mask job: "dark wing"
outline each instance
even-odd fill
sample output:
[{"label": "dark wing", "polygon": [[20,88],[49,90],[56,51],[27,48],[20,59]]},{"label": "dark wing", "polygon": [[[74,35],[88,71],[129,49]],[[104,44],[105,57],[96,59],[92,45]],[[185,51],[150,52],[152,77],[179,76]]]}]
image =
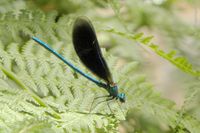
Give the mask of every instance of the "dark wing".
[{"label": "dark wing", "polygon": [[91,23],[87,18],[83,17],[78,17],[80,18],[77,18],[74,24],[73,31],[73,44],[76,52],[80,59],[88,69],[92,71],[94,74],[103,79],[108,83],[112,83],[113,82],[112,79],[110,72],[106,63],[102,55],[94,29]]}]

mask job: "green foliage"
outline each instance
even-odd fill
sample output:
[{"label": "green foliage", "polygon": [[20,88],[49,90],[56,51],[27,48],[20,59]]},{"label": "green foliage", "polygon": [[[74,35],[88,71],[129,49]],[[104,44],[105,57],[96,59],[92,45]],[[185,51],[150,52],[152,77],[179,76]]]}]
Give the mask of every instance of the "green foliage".
[{"label": "green foliage", "polygon": [[[159,93],[155,91],[153,85],[145,80],[144,72],[138,73],[138,62],[132,61],[119,67],[121,60],[103,51],[114,78],[120,87],[119,91],[127,94],[127,102],[119,106],[115,100],[110,103],[113,114],[112,115],[106,103],[101,103],[90,111],[91,104],[95,97],[108,94],[106,91],[98,87],[73,71],[59,60],[39,45],[30,40],[30,36],[36,36],[52,45],[51,46],[74,64],[86,72],[89,73],[79,62],[73,52],[71,41],[71,28],[75,15],[62,16],[57,23],[55,20],[58,14],[55,12],[50,12],[45,14],[41,11],[22,10],[19,12],[9,12],[0,14],[0,105],[1,109],[0,118],[0,132],[29,132],[27,133],[37,132],[41,133],[46,132],[54,133],[75,132],[95,132],[99,133],[106,132],[113,133],[118,132],[120,122],[126,117],[127,120],[122,125],[130,127],[131,132],[187,132],[198,133],[200,130],[200,117],[197,115],[198,109],[194,113],[190,113],[190,109],[194,112],[193,107],[189,108],[185,107],[192,104],[193,98],[200,93],[194,88],[199,88],[198,80],[191,85],[195,91],[188,90],[189,92],[184,105],[180,110],[176,109],[173,102],[162,97]],[[196,71],[188,61],[183,57],[177,57],[174,51],[167,53],[162,50],[152,42],[152,36],[144,37],[142,33],[130,34],[119,32],[118,28],[105,30],[107,31],[138,42],[152,49],[155,53],[174,64],[180,69],[195,76],[199,76],[199,71]],[[112,1],[108,2],[114,10],[119,20],[124,21],[120,14],[120,6],[118,2]],[[98,2],[92,1],[101,7],[106,7],[106,1]],[[134,118],[134,122],[129,118],[132,114]],[[77,5],[70,2],[73,8]],[[106,27],[98,27],[103,30]],[[135,113],[129,114],[129,110]],[[70,8],[68,12],[73,12]],[[98,104],[99,100],[94,103]],[[55,4],[55,1],[50,2]],[[198,99],[195,99],[198,104]]]},{"label": "green foliage", "polygon": [[[100,90],[100,88],[96,87],[82,77],[75,78],[70,70],[65,71],[66,67],[58,60],[43,49],[39,47],[34,47],[34,43],[30,41],[20,47],[20,45],[16,43],[12,43],[7,45],[1,44],[2,48],[0,53],[1,57],[1,70],[2,75],[1,86],[1,103],[3,116],[1,116],[2,124],[7,126],[5,131],[14,130],[17,122],[29,120],[31,128],[23,127],[24,123],[20,123],[22,127],[18,127],[20,131],[25,130],[32,131],[32,127],[49,124],[55,128],[64,129],[68,131],[76,129],[78,132],[82,128],[90,130],[91,132],[95,132],[95,128],[104,128],[104,132],[110,130],[115,131],[117,127],[118,119],[113,116],[108,115],[109,111],[105,104],[99,105],[99,107],[94,109],[94,112],[99,112],[103,114],[88,113],[91,105],[91,100],[97,95],[106,93]],[[136,64],[132,63],[123,69],[121,73],[116,76],[118,80],[119,85],[124,87],[121,90],[128,94],[135,91],[135,95],[138,95],[139,88],[131,89],[137,83],[146,88],[144,83],[144,78],[139,76],[132,76],[135,78],[131,80],[134,84],[129,81],[125,82],[122,79],[135,68]],[[128,95],[128,100],[127,107],[132,105],[135,106],[145,99],[137,99],[137,103],[133,104],[131,99],[134,97]],[[116,105],[112,105],[112,109],[117,111],[119,107]],[[38,119],[40,122],[36,124],[33,122]],[[119,114],[115,113],[117,117],[121,112],[118,112]],[[78,124],[79,120],[83,123]],[[59,46],[58,42],[55,46]],[[54,47],[55,49],[60,50],[58,48]],[[113,57],[109,60],[114,60]],[[93,87],[95,90],[91,91]],[[145,93],[144,97],[147,98]],[[62,49],[67,49],[66,47]]]},{"label": "green foliage", "polygon": [[[1,57],[1,103],[1,120],[2,126],[1,130],[6,132],[13,131],[17,128],[22,131],[32,132],[35,126],[50,125],[54,128],[62,131],[66,130],[67,131],[74,130],[78,131],[84,129],[85,131],[90,130],[91,132],[95,132],[95,128],[104,128],[104,130],[115,130],[118,120],[113,116],[107,114],[109,110],[103,107],[102,108],[101,114],[89,113],[91,102],[95,95],[92,89],[94,85],[90,83],[84,84],[89,81],[82,78],[76,79],[73,77],[73,73],[65,67],[62,63],[39,46],[34,48],[34,44],[31,40],[25,44],[21,46],[15,42],[7,45],[1,43],[2,48],[0,53]],[[26,123],[30,126],[24,127]],[[115,124],[112,127],[109,123]],[[82,124],[78,122],[82,120]],[[100,91],[102,89],[96,88]],[[89,93],[91,95],[86,97]],[[34,123],[39,120],[40,122]]]},{"label": "green foliage", "polygon": [[194,76],[200,76],[200,72],[199,70],[195,70],[193,67],[185,57],[178,57],[175,50],[173,50],[167,53],[160,49],[159,46],[151,42],[153,36],[149,36],[145,37],[144,38],[143,33],[132,34],[128,34],[123,32],[118,31],[114,29],[108,29],[105,31],[110,32],[127,38],[138,42],[143,45],[144,45],[150,48],[158,55],[169,61],[173,64],[175,65],[181,70],[188,73],[193,75]]},{"label": "green foliage", "polygon": [[0,13],[4,13],[10,11],[19,11],[21,9],[25,9],[26,7],[25,1],[21,0],[16,0],[18,1],[14,0],[1,0],[0,3]]},{"label": "green foliage", "polygon": [[[3,31],[1,33],[2,42],[14,39],[20,41],[22,36],[24,38],[27,36],[25,35],[30,35],[32,36],[34,34],[40,36],[41,36],[44,38],[51,38],[52,40],[56,40],[55,36],[60,36],[64,38],[64,36],[67,37],[67,32],[66,28],[67,28],[69,22],[66,20],[62,20],[58,23],[56,24],[54,20],[55,20],[57,14],[56,12],[52,12],[47,15],[46,15],[40,11],[37,11],[33,12],[25,10],[21,10],[18,14],[13,13],[15,12],[10,12],[3,14],[0,15],[1,17],[1,21],[0,26]],[[2,34],[4,33],[9,33],[7,34]],[[32,25],[30,24],[31,22],[32,24]]]},{"label": "green foliage", "polygon": [[[92,99],[99,95],[106,95],[105,91],[86,80],[82,76],[74,77],[72,71],[44,49],[42,49],[32,41],[29,41],[23,45],[17,43],[5,44],[1,44],[0,54],[1,64],[1,96],[0,103],[2,115],[0,116],[2,125],[1,132],[8,132],[17,129],[20,131],[33,132],[37,126],[42,126],[41,130],[49,127],[49,130],[70,131],[78,132],[83,131],[97,132],[99,130],[105,132],[116,132],[118,126],[119,120],[123,118],[123,115],[118,105],[114,101],[111,105],[112,110],[115,112],[114,116],[110,115],[110,111],[105,103],[103,103],[94,108],[91,113],[89,111]],[[137,75],[134,71],[137,65],[135,62],[128,64],[118,73],[115,64],[116,59],[113,56],[108,57],[108,62],[113,62],[111,67],[114,73],[116,80],[121,88],[120,91],[127,93],[127,104],[122,106],[124,114],[129,108],[137,108],[143,111],[151,110],[149,113],[153,114],[159,110],[159,114],[165,119],[166,112],[161,112],[160,108],[171,107],[172,103],[162,98],[156,93],[152,91],[152,86],[145,82],[144,76]],[[67,50],[71,47],[61,47],[63,46],[62,42],[58,42],[53,47],[58,51],[63,50]],[[75,63],[79,66],[82,64]],[[23,126],[27,124],[27,128]],[[70,60],[74,60],[71,57]],[[35,121],[41,121],[36,123]]]}]

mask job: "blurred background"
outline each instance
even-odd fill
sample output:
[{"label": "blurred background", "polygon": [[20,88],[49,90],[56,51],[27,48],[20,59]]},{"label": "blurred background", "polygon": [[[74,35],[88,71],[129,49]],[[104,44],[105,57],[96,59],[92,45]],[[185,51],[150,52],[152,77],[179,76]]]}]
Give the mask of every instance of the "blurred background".
[{"label": "blurred background", "polygon": [[[156,91],[159,91],[163,97],[171,100],[175,102],[175,107],[178,110],[183,108],[189,112],[194,114],[198,113],[197,117],[200,118],[199,107],[200,98],[198,96],[199,92],[195,94],[198,95],[186,104],[187,98],[193,92],[200,89],[199,79],[189,74],[185,73],[169,62],[156,54],[148,48],[136,42],[128,40],[122,37],[103,32],[102,27],[109,28],[109,27],[116,28],[121,31],[129,33],[138,33],[142,32],[147,36],[153,35],[154,37],[153,42],[165,51],[176,50],[180,56],[186,57],[195,69],[199,69],[200,64],[199,60],[200,56],[200,8],[200,0],[120,0],[118,1],[104,0],[27,0],[0,0],[0,12],[5,13],[13,10],[17,12],[22,9],[41,10],[47,13],[54,11],[59,12],[54,22],[59,22],[63,15],[86,16],[91,19],[96,30],[97,30],[97,34],[101,47],[105,48],[110,53],[120,58],[119,66],[123,66],[127,62],[134,61],[138,61],[140,65],[139,71],[146,76],[148,81],[152,83],[155,87]],[[121,133],[144,132],[170,132],[170,129],[158,125],[154,123],[150,123],[147,118],[142,116],[138,111],[130,111],[126,121],[122,122],[119,129]]]}]

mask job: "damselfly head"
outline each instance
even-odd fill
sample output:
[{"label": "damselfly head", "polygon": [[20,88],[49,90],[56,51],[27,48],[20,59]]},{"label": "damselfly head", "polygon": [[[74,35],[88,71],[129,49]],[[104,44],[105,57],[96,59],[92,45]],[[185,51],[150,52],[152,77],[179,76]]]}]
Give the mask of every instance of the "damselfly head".
[{"label": "damselfly head", "polygon": [[117,97],[118,97],[121,103],[124,103],[126,101],[126,97],[125,93],[119,93]]}]

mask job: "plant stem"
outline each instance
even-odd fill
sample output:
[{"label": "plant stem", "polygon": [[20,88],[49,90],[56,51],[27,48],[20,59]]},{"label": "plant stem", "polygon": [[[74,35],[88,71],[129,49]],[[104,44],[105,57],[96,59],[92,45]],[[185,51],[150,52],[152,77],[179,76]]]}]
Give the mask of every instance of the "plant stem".
[{"label": "plant stem", "polygon": [[[29,90],[27,86],[17,78],[17,77],[14,73],[10,71],[5,69],[4,67],[0,66],[0,68],[8,77],[14,81],[25,91],[30,95],[31,95],[31,96],[40,106],[45,107],[50,107],[44,103],[41,98]],[[60,119],[61,118],[60,115],[53,110],[53,112],[52,116],[57,119]]]}]

